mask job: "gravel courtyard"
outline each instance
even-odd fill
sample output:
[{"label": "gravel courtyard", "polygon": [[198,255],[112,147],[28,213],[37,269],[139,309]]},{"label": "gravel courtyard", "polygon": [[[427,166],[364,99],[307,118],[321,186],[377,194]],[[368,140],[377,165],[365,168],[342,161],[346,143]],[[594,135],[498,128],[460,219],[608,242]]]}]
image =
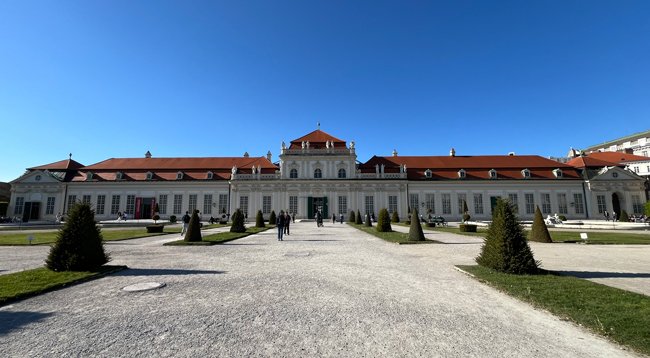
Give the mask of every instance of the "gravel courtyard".
[{"label": "gravel courtyard", "polygon": [[[105,245],[113,258],[112,264],[128,265],[130,269],[103,278],[22,301],[0,308],[0,357],[85,356],[126,357],[274,356],[283,357],[325,356],[522,357],[628,357],[636,355],[546,312],[535,309],[472,279],[454,269],[455,264],[471,264],[480,247],[481,240],[450,234],[431,234],[447,244],[397,245],[382,241],[346,225],[330,224],[317,229],[314,222],[292,224],[292,234],[279,243],[273,230],[221,245],[206,247],[161,247],[162,242],[178,239],[178,234],[109,243]],[[587,250],[584,261],[600,258],[610,276],[616,258],[608,258],[608,252],[579,245],[534,245],[533,249],[546,268],[595,272],[599,262],[580,270],[565,261],[572,257],[579,257],[581,248]],[[39,266],[47,253],[48,247],[0,247],[0,270],[6,272]],[[615,246],[613,255],[624,255],[631,266],[628,271],[650,273],[648,247],[632,250]],[[145,282],[165,282],[167,286],[157,290],[133,293],[122,291],[124,286]],[[647,274],[627,277],[592,277],[598,279],[620,278],[623,285],[639,286],[636,279],[647,280]]]}]

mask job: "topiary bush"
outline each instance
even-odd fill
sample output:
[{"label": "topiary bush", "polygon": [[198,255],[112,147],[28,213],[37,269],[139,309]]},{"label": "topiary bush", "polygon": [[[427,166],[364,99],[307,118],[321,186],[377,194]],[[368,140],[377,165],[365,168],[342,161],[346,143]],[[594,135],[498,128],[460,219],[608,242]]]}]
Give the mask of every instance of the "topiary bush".
[{"label": "topiary bush", "polygon": [[359,210],[357,210],[355,221],[355,224],[359,225],[363,224],[362,218]]},{"label": "topiary bush", "polygon": [[160,216],[157,214],[156,214],[151,218],[153,219],[155,223],[159,220],[160,220]]},{"label": "topiary bush", "polygon": [[413,209],[412,214],[413,220],[410,221],[410,227],[409,231],[408,238],[411,241],[424,241],[425,239],[423,231],[421,225],[420,220],[416,219],[419,217],[417,209]]},{"label": "topiary bush", "polygon": [[391,218],[391,222],[395,223],[399,223],[400,219],[399,221],[399,216],[397,212],[398,211],[394,211],[392,214]]},{"label": "topiary bush", "polygon": [[372,227],[372,221],[370,213],[367,213],[364,218],[365,220],[364,225],[368,227]]},{"label": "topiary bush", "polygon": [[177,217],[175,215],[171,215],[169,218],[170,223],[176,223],[177,221]]},{"label": "topiary bush", "polygon": [[459,231],[462,232],[477,232],[477,225],[473,224],[460,224],[459,227]]},{"label": "topiary bush", "polygon": [[392,230],[391,224],[390,221],[390,216],[388,211],[386,208],[382,208],[379,212],[376,230],[380,232],[391,232]]},{"label": "topiary bush", "polygon": [[153,224],[155,225],[150,225],[146,226],[146,229],[147,233],[162,233],[164,229],[164,225],[160,224]]},{"label": "topiary bush", "polygon": [[467,213],[466,213],[462,215],[462,218],[463,222],[468,222],[471,218],[471,216]]},{"label": "topiary bush", "polygon": [[46,260],[46,267],[55,271],[92,271],[107,263],[110,259],[109,255],[105,253],[102,240],[103,240],[100,228],[95,223],[94,213],[89,204],[85,203],[75,203],[68,212],[65,223],[58,233],[56,241],[52,247]]},{"label": "topiary bush", "polygon": [[355,223],[356,221],[356,216],[354,211],[352,209],[349,214],[348,222],[351,223]]},{"label": "topiary bush", "polygon": [[650,200],[646,202],[644,206],[644,214],[648,217],[650,217]]},{"label": "topiary bush", "polygon": [[620,215],[619,220],[621,222],[629,222],[630,220],[628,214],[625,210],[622,210]]},{"label": "topiary bush", "polygon": [[535,274],[539,273],[538,263],[534,258],[526,239],[524,232],[515,214],[511,204],[508,201],[498,198],[492,216],[492,223],[489,228],[480,254],[475,261],[480,265],[501,272],[513,274]]},{"label": "topiary bush", "polygon": [[532,225],[531,230],[528,236],[528,240],[532,241],[541,242],[551,243],[552,241],[551,237],[541,212],[538,206],[537,206],[535,211],[533,224]]},{"label": "topiary bush", "polygon": [[231,217],[232,224],[231,225],[230,232],[234,232],[241,233],[246,232],[246,228],[244,223],[244,219],[245,221],[244,215],[240,209],[237,209],[233,214]]},{"label": "topiary bush", "polygon": [[269,225],[276,225],[277,223],[277,218],[276,214],[274,210],[272,210],[270,214],[269,221]]},{"label": "topiary bush", "polygon": [[198,210],[194,210],[190,219],[187,230],[185,234],[184,241],[194,242],[198,242],[202,241],[201,226],[200,219],[198,215]]},{"label": "topiary bush", "polygon": [[566,216],[563,215],[559,215],[558,217],[561,221],[565,221],[567,220]]},{"label": "topiary bush", "polygon": [[261,210],[258,210],[257,214],[256,215],[256,222],[255,226],[259,228],[264,228],[265,226],[263,215]]}]

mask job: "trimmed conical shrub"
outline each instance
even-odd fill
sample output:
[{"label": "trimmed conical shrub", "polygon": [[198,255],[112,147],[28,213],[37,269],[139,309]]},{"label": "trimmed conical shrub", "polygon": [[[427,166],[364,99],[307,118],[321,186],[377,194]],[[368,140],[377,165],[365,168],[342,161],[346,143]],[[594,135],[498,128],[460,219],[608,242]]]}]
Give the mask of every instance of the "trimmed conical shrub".
[{"label": "trimmed conical shrub", "polygon": [[277,223],[277,218],[276,214],[274,210],[272,210],[269,217],[269,225],[276,225]]},{"label": "trimmed conical shrub", "polygon": [[356,221],[356,217],[355,212],[351,210],[349,214],[348,222],[351,223],[355,223]]},{"label": "trimmed conical shrub", "polygon": [[387,209],[386,208],[382,208],[379,212],[376,230],[380,232],[391,232],[392,230],[391,224],[390,221],[390,216]]},{"label": "trimmed conical shrub", "polygon": [[96,225],[93,212],[89,204],[85,203],[77,203],[72,206],[68,212],[64,226],[59,230],[55,244],[52,247],[46,261],[46,266],[50,269],[56,271],[92,271],[107,263],[110,259],[109,255],[105,253],[102,240],[103,240],[100,228]]},{"label": "trimmed conical shrub", "polygon": [[534,216],[534,220],[528,238],[530,241],[543,242],[549,243],[553,242],[547,227],[540,210],[537,205]]},{"label": "trimmed conical shrub", "polygon": [[417,209],[412,209],[412,215],[408,237],[409,241],[424,241],[425,239],[424,235],[419,218]]},{"label": "trimmed conical shrub", "polygon": [[391,218],[391,222],[395,223],[399,223],[399,216],[397,212],[398,211],[394,211],[392,214]]},{"label": "trimmed conical shrub", "polygon": [[370,213],[367,213],[365,216],[365,223],[364,221],[365,226],[370,227],[372,227],[372,221]]},{"label": "trimmed conical shrub", "polygon": [[357,213],[355,219],[355,224],[359,225],[363,224],[362,216],[361,215],[359,210],[357,210]]},{"label": "trimmed conical shrub", "polygon": [[620,215],[619,217],[619,221],[622,222],[629,222],[629,218],[628,213],[624,210],[622,210]]},{"label": "trimmed conical shrub", "polygon": [[515,214],[511,204],[507,201],[499,198],[492,215],[492,223],[489,228],[480,254],[475,261],[482,266],[490,268],[500,272],[515,274],[535,274],[539,272],[538,264],[535,260],[526,240],[524,232]]},{"label": "trimmed conical shrub", "polygon": [[256,215],[256,224],[255,226],[259,228],[264,228],[265,226],[263,215],[261,210],[258,210],[257,214]]},{"label": "trimmed conical shrub", "polygon": [[202,241],[201,229],[200,220],[197,209],[195,210],[192,215],[189,222],[187,231],[185,234],[184,241],[194,242],[198,242]]},{"label": "trimmed conical shrub", "polygon": [[230,232],[234,232],[241,233],[246,232],[246,228],[244,222],[244,215],[240,209],[237,209],[233,214],[231,218],[232,222],[231,229],[230,227]]}]

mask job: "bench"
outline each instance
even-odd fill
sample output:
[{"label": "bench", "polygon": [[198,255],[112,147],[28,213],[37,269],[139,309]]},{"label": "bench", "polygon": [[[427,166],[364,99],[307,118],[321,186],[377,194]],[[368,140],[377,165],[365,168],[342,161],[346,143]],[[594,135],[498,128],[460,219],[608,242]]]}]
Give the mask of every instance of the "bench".
[{"label": "bench", "polygon": [[434,217],[429,217],[427,224],[432,224],[433,227],[437,226],[435,225],[442,226],[448,226],[447,222],[446,221],[443,217],[437,216],[432,216]]}]

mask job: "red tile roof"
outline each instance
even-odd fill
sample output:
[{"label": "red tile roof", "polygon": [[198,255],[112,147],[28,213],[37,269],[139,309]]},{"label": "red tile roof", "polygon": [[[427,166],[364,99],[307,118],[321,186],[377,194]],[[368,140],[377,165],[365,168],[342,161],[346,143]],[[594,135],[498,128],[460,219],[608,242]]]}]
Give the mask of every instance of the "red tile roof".
[{"label": "red tile roof", "polygon": [[71,159],[67,159],[52,163],[39,166],[26,169],[28,170],[43,170],[58,171],[75,170],[83,167],[83,164]]},{"label": "red tile roof", "polygon": [[577,157],[570,160],[565,164],[580,168],[601,168],[607,166],[624,166],[626,162],[644,160],[650,160],[650,157],[647,157],[624,153],[618,152],[594,152],[586,155]]},{"label": "red tile roof", "polygon": [[310,148],[314,149],[321,148],[325,148],[325,142],[329,141],[335,143],[335,147],[345,147],[346,142],[334,137],[327,133],[318,129],[304,136],[297,139],[291,141],[290,144],[289,149],[300,149],[302,146],[302,142],[310,142]]},{"label": "red tile roof", "polygon": [[144,170],[181,170],[181,171],[226,169],[229,171],[234,166],[243,169],[260,166],[264,169],[279,169],[265,157],[190,157],[188,158],[111,158],[106,160],[83,168],[84,171],[100,171],[111,170],[115,171]]}]

